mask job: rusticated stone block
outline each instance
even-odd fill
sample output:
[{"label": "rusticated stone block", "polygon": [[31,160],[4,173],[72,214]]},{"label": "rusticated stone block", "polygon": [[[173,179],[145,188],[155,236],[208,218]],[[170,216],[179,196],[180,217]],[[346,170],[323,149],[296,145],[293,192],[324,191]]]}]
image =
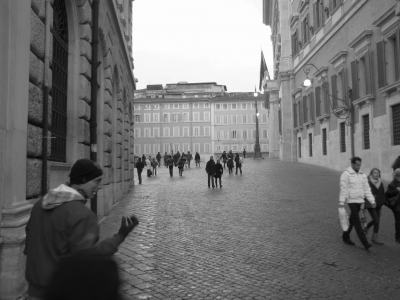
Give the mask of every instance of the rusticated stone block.
[{"label": "rusticated stone block", "polygon": [[111,136],[112,134],[112,128],[111,124],[107,121],[104,121],[103,124],[103,133],[108,136]]},{"label": "rusticated stone block", "polygon": [[117,101],[117,109],[122,112],[123,106],[122,105],[122,101]]},{"label": "rusticated stone block", "polygon": [[77,10],[78,10],[78,19],[80,24],[84,24],[88,23],[91,24],[92,20],[92,12],[91,7],[88,1],[82,4],[84,5],[79,6]]},{"label": "rusticated stone block", "polygon": [[121,145],[117,145],[116,147],[117,151],[117,157],[120,158],[122,157],[122,151],[123,153],[122,146]]},{"label": "rusticated stone block", "polygon": [[122,167],[122,159],[119,159],[119,157],[116,161],[116,167],[117,169],[121,169]]},{"label": "rusticated stone block", "polygon": [[91,66],[89,62],[86,57],[82,56],[80,56],[80,74],[86,77],[87,78],[91,78]]},{"label": "rusticated stone block", "polygon": [[80,24],[79,27],[80,38],[90,43],[92,39],[92,32],[90,24]]},{"label": "rusticated stone block", "polygon": [[111,153],[112,149],[112,142],[111,137],[109,137],[105,135],[103,137],[103,144],[104,152]]},{"label": "rusticated stone block", "polygon": [[28,199],[33,198],[40,196],[41,192],[42,174],[42,160],[40,159],[27,158],[27,162],[26,187],[26,196]]},{"label": "rusticated stone block", "polygon": [[44,22],[45,18],[45,1],[43,0],[31,0],[31,7],[32,9],[39,18]]},{"label": "rusticated stone block", "polygon": [[113,94],[113,89],[111,80],[107,79],[104,79],[104,88],[106,92],[107,90],[110,96]]},{"label": "rusticated stone block", "polygon": [[39,60],[36,56],[36,55],[31,52],[30,51],[30,55],[29,74],[29,81],[34,84],[37,85],[37,84],[39,80]]},{"label": "rusticated stone block", "polygon": [[116,182],[121,182],[122,175],[122,171],[121,169],[117,169],[115,172]]},{"label": "rusticated stone block", "polygon": [[90,158],[90,146],[79,143],[78,146],[78,159],[83,158]]},{"label": "rusticated stone block", "polygon": [[120,121],[122,121],[123,116],[121,111],[118,110],[117,113],[117,119]]},{"label": "rusticated stone block", "polygon": [[111,66],[110,66],[104,69],[104,77],[105,79],[109,79],[112,82],[113,75],[111,74],[113,73],[112,70]]},{"label": "rusticated stone block", "polygon": [[110,183],[110,175],[109,173],[111,172],[111,168],[105,167],[103,169],[103,184],[105,185]]},{"label": "rusticated stone block", "polygon": [[78,100],[78,117],[87,121],[91,120],[90,119],[91,113],[91,107],[86,102],[82,100]]},{"label": "rusticated stone block", "polygon": [[79,97],[79,98],[85,101],[89,104],[90,104],[91,94],[91,86],[90,82],[85,76],[81,75],[79,77],[80,84]]},{"label": "rusticated stone block", "polygon": [[30,48],[33,53],[39,58],[43,60],[44,58],[44,51],[45,45],[44,47],[45,30],[45,26],[44,24],[35,13],[32,9],[31,11],[31,22],[30,43]]},{"label": "rusticated stone block", "polygon": [[126,170],[125,173],[124,179],[125,181],[129,181],[130,179],[129,171]]},{"label": "rusticated stone block", "polygon": [[118,144],[122,144],[122,136],[119,134],[117,134],[116,137],[116,143]]},{"label": "rusticated stone block", "polygon": [[[122,134],[122,123],[119,121],[117,121],[117,133]],[[122,142],[122,139],[121,140]]]},{"label": "rusticated stone block", "polygon": [[110,153],[108,153],[104,152],[103,155],[103,165],[104,167],[108,167],[112,166],[112,158]]},{"label": "rusticated stone block", "polygon": [[81,143],[85,144],[90,145],[90,123],[83,119],[79,119],[78,122],[79,126],[78,133],[78,142]]},{"label": "rusticated stone block", "polygon": [[[103,64],[104,68],[112,67],[111,66],[113,62],[113,59],[111,51],[111,50],[112,49],[108,50],[107,54],[103,57]],[[108,49],[110,44],[108,44],[108,38],[106,43],[107,45],[107,49]]]},{"label": "rusticated stone block", "polygon": [[42,156],[42,136],[43,132],[42,128],[32,125],[28,123],[27,130],[27,153],[28,157],[38,157]]},{"label": "rusticated stone block", "polygon": [[80,46],[80,55],[85,57],[90,61],[91,61],[92,53],[92,49],[91,44],[87,41],[83,39],[81,39],[79,44]]},{"label": "rusticated stone block", "polygon": [[129,170],[129,162],[128,161],[124,161],[124,168],[125,170]]},{"label": "rusticated stone block", "polygon": [[[29,91],[28,114],[28,122],[32,124],[38,125],[42,125],[43,119],[43,91],[32,83],[29,83]],[[52,98],[49,96],[48,102],[49,112],[48,119],[49,127],[51,124],[52,99]]]},{"label": "rusticated stone block", "polygon": [[[105,105],[104,106],[104,120],[109,122],[111,125],[112,121],[112,108],[107,104]],[[104,93],[107,94],[109,93]]]}]

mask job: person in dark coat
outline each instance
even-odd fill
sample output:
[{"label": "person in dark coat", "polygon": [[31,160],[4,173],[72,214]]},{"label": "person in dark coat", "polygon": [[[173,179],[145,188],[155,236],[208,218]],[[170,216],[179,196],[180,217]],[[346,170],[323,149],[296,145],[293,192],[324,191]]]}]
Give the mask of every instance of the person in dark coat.
[{"label": "person in dark coat", "polygon": [[159,151],[157,155],[156,156],[156,157],[158,164],[158,166],[161,166],[160,163],[162,157],[161,156],[160,152]]},{"label": "person in dark coat", "polygon": [[246,156],[246,151],[247,150],[243,149],[243,157],[245,160]]},{"label": "person in dark coat", "polygon": [[99,224],[96,216],[86,205],[87,201],[93,199],[102,184],[103,172],[98,164],[88,159],[80,159],[72,166],[69,176],[71,181],[67,184],[61,184],[57,189],[52,189],[33,206],[30,217],[25,229],[26,235],[24,253],[26,257],[25,277],[28,283],[28,295],[32,298],[44,299],[48,293],[55,270],[56,271],[61,258],[73,255],[85,250],[95,248],[98,252],[110,257],[117,252],[119,246],[139,222],[133,214],[129,217],[122,216],[120,230],[114,236],[99,242]]},{"label": "person in dark coat", "polygon": [[368,210],[370,215],[372,219],[367,225],[364,231],[367,236],[369,228],[373,226],[374,228],[372,239],[372,243],[379,245],[384,245],[379,239],[379,228],[381,212],[381,208],[385,202],[386,198],[383,184],[381,178],[381,173],[379,169],[373,168],[370,173],[368,177],[368,181],[372,194],[375,198],[376,206],[374,209],[368,201],[365,202],[365,205]]},{"label": "person in dark coat", "polygon": [[193,158],[192,154],[190,152],[189,150],[186,158],[187,163],[187,167],[190,168],[190,163]]},{"label": "person in dark coat", "polygon": [[168,167],[167,161],[169,156],[168,155],[166,151],[163,158],[164,158],[164,164],[167,169]]},{"label": "person in dark coat", "polygon": [[400,243],[400,201],[396,201],[391,206],[390,201],[392,198],[397,199],[399,195],[400,187],[400,168],[399,168],[394,171],[393,176],[393,180],[388,186],[386,193],[387,202],[385,203],[392,211],[394,215],[395,223],[395,239],[397,243]]},{"label": "person in dark coat", "polygon": [[169,168],[170,177],[174,176],[173,175],[174,160],[171,155],[169,155],[167,160],[167,164]]},{"label": "person in dark coat", "polygon": [[200,156],[198,152],[196,152],[195,156],[195,160],[196,166],[197,168],[197,164],[200,168]]},{"label": "person in dark coat", "polygon": [[138,158],[138,160],[136,164],[136,167],[138,176],[139,184],[142,184],[142,177],[141,175],[143,170],[145,166],[143,162],[142,162],[140,158]]},{"label": "person in dark coat", "polygon": [[153,160],[152,159],[151,164],[154,176],[158,175],[157,174],[157,169],[158,163],[154,157]]},{"label": "person in dark coat", "polygon": [[146,167],[146,157],[143,153],[142,160],[142,161]]},{"label": "person in dark coat", "polygon": [[220,188],[222,188],[221,179],[223,172],[223,168],[221,164],[219,159],[218,159],[216,164],[215,167],[215,172],[214,176],[215,180],[215,186],[217,187],[218,185],[217,181],[219,178]]},{"label": "person in dark coat", "polygon": [[183,174],[184,167],[185,163],[185,159],[182,157],[181,157],[178,162],[179,176],[182,176]]},{"label": "person in dark coat", "polygon": [[222,158],[224,166],[223,167],[225,170],[225,166],[227,161],[227,155],[225,151],[224,150],[220,158],[221,159]]},{"label": "person in dark coat", "polygon": [[228,158],[227,165],[229,173],[229,174],[233,173],[233,169],[234,165],[233,160],[232,158]]},{"label": "person in dark coat", "polygon": [[206,167],[205,169],[208,175],[208,186],[210,189],[210,179],[211,181],[213,189],[214,187],[214,181],[215,167],[215,163],[213,159],[213,156],[210,156],[210,160],[207,162]]},{"label": "person in dark coat", "polygon": [[240,158],[238,153],[236,153],[235,159],[236,169],[236,173],[235,173],[236,175],[238,171],[238,167],[240,171],[240,174],[242,174],[241,163]]},{"label": "person in dark coat", "polygon": [[178,151],[177,154],[176,152],[173,156],[174,165],[177,166],[180,155]]},{"label": "person in dark coat", "polygon": [[233,154],[231,149],[227,155],[228,160],[230,157],[233,161],[234,158],[234,155]]}]

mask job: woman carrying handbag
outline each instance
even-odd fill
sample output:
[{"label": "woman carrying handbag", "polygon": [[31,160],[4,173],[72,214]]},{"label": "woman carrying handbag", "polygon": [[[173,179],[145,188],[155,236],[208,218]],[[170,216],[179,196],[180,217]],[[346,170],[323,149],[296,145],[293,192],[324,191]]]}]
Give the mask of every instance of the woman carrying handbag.
[{"label": "woman carrying handbag", "polygon": [[381,171],[377,168],[373,168],[370,173],[368,177],[368,182],[372,193],[375,198],[376,206],[374,209],[369,202],[365,200],[365,207],[367,208],[370,215],[372,219],[367,225],[364,230],[365,234],[367,235],[370,228],[373,226],[372,243],[379,245],[384,245],[379,239],[379,228],[381,212],[381,209],[384,204],[386,200],[385,192],[383,184],[381,178]]}]

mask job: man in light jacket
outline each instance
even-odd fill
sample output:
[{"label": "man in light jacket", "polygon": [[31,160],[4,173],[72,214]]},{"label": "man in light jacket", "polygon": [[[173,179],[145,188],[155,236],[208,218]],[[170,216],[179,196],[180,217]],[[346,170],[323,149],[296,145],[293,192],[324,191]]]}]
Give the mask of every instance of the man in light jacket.
[{"label": "man in light jacket", "polygon": [[345,243],[351,245],[355,245],[355,243],[351,241],[350,236],[351,231],[354,225],[358,236],[365,249],[368,250],[372,245],[368,242],[362,227],[359,215],[360,210],[365,198],[371,203],[372,207],[376,207],[375,200],[371,192],[366,175],[360,171],[362,160],[358,157],[351,158],[351,167],[347,168],[342,174],[340,178],[340,190],[339,207],[344,207],[345,203],[347,203],[351,211],[349,219],[349,229],[343,232],[342,238]]}]

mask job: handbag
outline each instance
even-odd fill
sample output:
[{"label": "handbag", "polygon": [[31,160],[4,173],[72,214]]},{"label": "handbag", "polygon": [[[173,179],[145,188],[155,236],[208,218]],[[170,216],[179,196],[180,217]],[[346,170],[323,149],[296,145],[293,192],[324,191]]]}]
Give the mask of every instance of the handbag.
[{"label": "handbag", "polygon": [[349,228],[349,218],[347,214],[346,209],[343,207],[339,207],[338,210],[338,218],[340,226],[342,230],[343,231],[347,231]]}]

